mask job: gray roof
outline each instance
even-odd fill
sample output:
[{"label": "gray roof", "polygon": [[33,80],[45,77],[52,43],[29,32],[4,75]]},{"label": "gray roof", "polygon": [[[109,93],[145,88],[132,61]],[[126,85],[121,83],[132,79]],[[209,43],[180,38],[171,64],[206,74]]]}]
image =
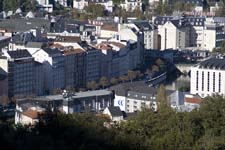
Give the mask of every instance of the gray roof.
[{"label": "gray roof", "polygon": [[154,21],[154,24],[159,25],[163,25],[168,21],[174,20],[178,20],[178,22],[177,24],[177,21],[173,21],[173,22],[175,25],[176,27],[177,25],[179,22],[180,19],[183,23],[189,24],[193,26],[204,26],[204,23],[206,19],[205,17],[178,17],[177,19],[177,16],[157,16]]},{"label": "gray roof", "polygon": [[42,42],[27,42],[26,47],[35,48],[42,48],[43,44]]},{"label": "gray roof", "polygon": [[[83,98],[87,97],[98,96],[111,95],[112,93],[111,91],[105,90],[95,90],[93,91],[80,92],[73,94],[71,94],[72,98],[75,99]],[[61,94],[57,94],[59,95],[54,95],[40,96],[33,99],[47,101],[59,100],[63,100],[63,95]]]},{"label": "gray roof", "polygon": [[32,57],[30,53],[26,50],[18,50],[16,51],[9,51],[7,52],[10,57],[14,59],[25,58],[30,57],[31,58]]},{"label": "gray roof", "polygon": [[115,106],[111,107],[108,107],[110,114],[114,117],[123,116],[122,111],[121,111],[119,106]]},{"label": "gray roof", "polygon": [[42,49],[51,56],[52,55],[58,54],[62,54],[60,50],[58,49],[44,48]]},{"label": "gray roof", "polygon": [[1,19],[0,22],[0,28],[16,31],[27,31],[31,29],[35,29],[38,28],[46,30],[44,31],[49,31],[50,29],[50,22],[51,21],[40,18],[32,18],[28,19],[27,17],[27,19],[21,18],[18,18],[14,19]]},{"label": "gray roof", "polygon": [[200,63],[199,66],[200,68],[204,68],[215,69],[213,68],[218,69],[225,70],[225,58],[221,59],[216,58],[212,58],[207,60],[206,60]]},{"label": "gray roof", "polygon": [[134,24],[139,28],[142,30],[153,30],[157,28],[156,26],[149,22],[145,20],[140,20],[142,21],[135,21]]}]

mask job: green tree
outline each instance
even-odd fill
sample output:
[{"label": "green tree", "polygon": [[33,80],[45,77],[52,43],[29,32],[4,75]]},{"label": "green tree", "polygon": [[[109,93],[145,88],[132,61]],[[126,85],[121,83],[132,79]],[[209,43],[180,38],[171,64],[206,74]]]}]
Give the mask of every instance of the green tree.
[{"label": "green tree", "polygon": [[19,4],[17,0],[3,0],[3,10],[8,11],[10,10],[15,11],[19,6]]},{"label": "green tree", "polygon": [[31,11],[36,11],[37,9],[36,5],[37,7],[37,1],[35,0],[20,0],[19,3],[20,1],[20,6],[22,9],[22,10],[26,12]]}]

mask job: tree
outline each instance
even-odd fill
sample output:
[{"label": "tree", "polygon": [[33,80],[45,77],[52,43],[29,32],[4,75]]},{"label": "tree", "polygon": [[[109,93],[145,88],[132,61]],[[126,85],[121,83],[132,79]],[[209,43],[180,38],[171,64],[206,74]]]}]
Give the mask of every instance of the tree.
[{"label": "tree", "polygon": [[151,69],[152,72],[159,72],[160,70],[158,66],[157,65],[153,65]]},{"label": "tree", "polygon": [[133,12],[134,16],[138,19],[141,19],[143,16],[143,12],[139,9],[141,8],[137,6],[134,10]]},{"label": "tree", "polygon": [[8,104],[10,102],[8,97],[4,95],[0,97],[0,103],[4,106]]},{"label": "tree", "polygon": [[114,85],[118,84],[119,80],[116,78],[112,78],[110,81],[112,85]]},{"label": "tree", "polygon": [[20,4],[19,2],[21,9],[22,7],[22,10],[26,12],[31,11],[35,11],[38,9],[36,7],[38,3],[37,2],[36,0],[20,0]]},{"label": "tree", "polygon": [[159,58],[158,58],[155,63],[156,63],[156,65],[161,67],[162,66],[165,64],[163,60]]},{"label": "tree", "polygon": [[124,83],[124,82],[129,80],[128,76],[122,75],[124,76],[119,77],[120,80]]},{"label": "tree", "polygon": [[53,89],[53,93],[54,95],[59,94],[63,93],[61,92],[63,91],[59,88],[55,88],[57,89]]},{"label": "tree", "polygon": [[168,100],[165,87],[162,85],[160,85],[157,91],[157,95],[156,99],[157,103],[157,110],[162,110],[166,108],[170,105]]},{"label": "tree", "polygon": [[3,0],[3,10],[6,11],[11,11],[9,10],[15,11],[19,6],[19,4],[17,0]]},{"label": "tree", "polygon": [[87,88],[92,90],[96,90],[98,87],[97,83],[95,82],[97,81],[92,81],[87,83]]},{"label": "tree", "polygon": [[109,82],[107,78],[106,77],[102,77],[100,80],[100,83],[99,83],[103,88],[103,89],[110,84],[109,83]]},{"label": "tree", "polygon": [[129,70],[128,73],[127,77],[128,77],[131,82],[137,77],[137,75],[135,71]]}]

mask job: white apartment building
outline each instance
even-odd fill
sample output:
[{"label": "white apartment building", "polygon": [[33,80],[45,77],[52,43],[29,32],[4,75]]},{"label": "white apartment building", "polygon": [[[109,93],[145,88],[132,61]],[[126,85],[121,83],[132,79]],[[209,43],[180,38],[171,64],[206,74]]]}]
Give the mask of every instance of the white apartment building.
[{"label": "white apartment building", "polygon": [[192,67],[191,70],[191,86],[190,84],[191,90],[190,88],[191,94],[197,95],[196,94],[203,98],[209,96],[217,94],[221,95],[225,95],[225,59],[212,58],[198,64],[198,65]]},{"label": "white apartment building", "polygon": [[144,40],[144,48],[147,49],[158,49],[158,32],[157,27],[153,24],[147,21],[135,21],[134,24],[136,26],[135,30],[136,29],[141,32],[143,32]]},{"label": "white apartment building", "polygon": [[135,86],[130,85],[126,84],[122,84],[124,85],[119,85],[111,88],[112,91],[116,91],[115,92],[114,106],[119,106],[121,110],[121,111],[125,111],[126,113],[130,113],[142,110],[143,108],[147,108],[151,109],[155,111],[157,110],[156,95],[156,90],[155,88],[141,85]]},{"label": "white apartment building", "polygon": [[97,5],[98,4],[104,6],[105,10],[110,11],[108,12],[113,12],[113,6],[114,8],[113,1],[111,0],[73,0],[73,8],[80,9],[78,10],[83,10],[86,5],[87,7],[89,3],[93,3]]},{"label": "white apartment building", "polygon": [[170,48],[175,49],[180,48],[184,48],[189,44],[188,29],[186,26],[185,22],[184,22],[180,20],[170,20],[165,23],[159,31],[159,33],[161,37],[161,50],[170,49]]},{"label": "white apartment building", "polygon": [[49,4],[49,0],[37,0],[38,5],[39,3],[38,8],[41,10],[43,10],[48,12],[51,13],[53,12],[53,4]]},{"label": "white apartment building", "polygon": [[64,58],[61,52],[57,49],[54,49],[47,48],[43,49],[40,49],[33,53],[32,54],[33,58],[34,56],[35,61],[39,62],[43,64],[44,76],[44,88],[46,93],[51,93],[55,90],[57,89],[61,89],[65,88],[65,77]]},{"label": "white apartment building", "polygon": [[118,34],[115,38],[120,41],[122,42],[125,41],[128,43],[130,42],[128,41],[133,41],[137,42],[136,48],[138,49],[137,53],[136,54],[138,58],[138,64],[142,63],[144,59],[144,37],[142,32],[140,32],[134,28],[126,26],[127,25],[119,24],[118,26],[118,30],[119,30]]},{"label": "white apartment building", "polygon": [[217,23],[207,21],[205,22],[204,33],[204,49],[211,51],[214,49],[212,48],[219,48],[224,40],[225,40],[225,33],[224,26]]},{"label": "white apartment building", "polygon": [[88,0],[73,0],[73,8],[80,9],[78,10],[83,10],[85,6],[88,6]]},{"label": "white apartment building", "polygon": [[142,1],[140,0],[125,0],[124,3],[121,3],[120,6],[127,11],[135,11],[133,10],[138,9],[142,10]]}]

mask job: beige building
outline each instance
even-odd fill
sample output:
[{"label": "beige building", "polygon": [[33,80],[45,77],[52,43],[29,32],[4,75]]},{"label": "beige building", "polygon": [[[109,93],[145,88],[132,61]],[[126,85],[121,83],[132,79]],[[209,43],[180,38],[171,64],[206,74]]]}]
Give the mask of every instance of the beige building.
[{"label": "beige building", "polygon": [[171,21],[167,21],[159,30],[159,34],[161,38],[161,50],[170,49],[170,48],[175,49],[180,48],[184,48],[189,45],[189,29],[186,23],[181,20],[169,20]]}]

